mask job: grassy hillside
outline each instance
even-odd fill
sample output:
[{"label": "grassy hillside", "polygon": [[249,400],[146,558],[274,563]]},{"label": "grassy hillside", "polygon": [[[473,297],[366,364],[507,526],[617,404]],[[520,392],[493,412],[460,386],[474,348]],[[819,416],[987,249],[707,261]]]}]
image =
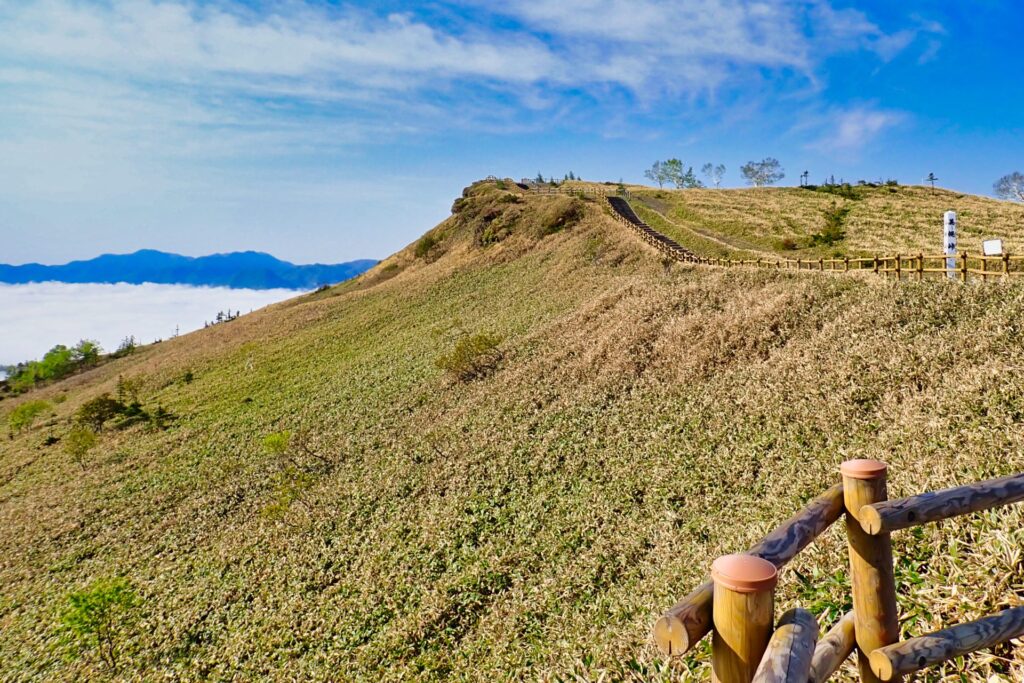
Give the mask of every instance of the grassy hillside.
[{"label": "grassy hillside", "polygon": [[[718,256],[782,255],[792,258],[839,255],[868,256],[875,254],[936,254],[942,252],[942,215],[950,209],[959,212],[960,248],[980,254],[983,239],[1000,238],[1011,253],[1024,253],[1024,206],[945,190],[922,187],[854,186],[844,190],[840,188],[773,188],[726,190],[659,190],[648,188],[632,188],[640,214],[650,225],[698,252]],[[846,238],[832,244],[813,244],[812,235],[821,233],[826,225],[825,214],[839,211]]]},{"label": "grassy hillside", "polygon": [[[566,197],[538,197],[479,183],[456,203],[454,217],[355,281],[157,345],[29,395],[0,401],[0,416],[31,400],[48,402],[34,423],[0,442],[0,674],[2,680],[468,680],[684,680],[707,675],[706,651],[672,664],[659,659],[648,637],[655,616],[701,581],[713,557],[748,545],[836,479],[839,462],[857,456],[878,457],[892,463],[892,496],[1024,470],[1024,286],[888,283],[877,278],[666,265],[593,203]],[[994,611],[1024,597],[1024,517],[1012,508],[895,536],[904,629],[913,633]],[[76,657],[60,628],[71,595],[106,577],[123,577],[140,602],[114,638],[121,655],[116,674],[88,649]],[[779,601],[811,607],[826,624],[848,607],[844,535],[837,528],[782,573]],[[83,403],[115,388],[119,376],[141,378],[140,401],[148,412],[160,406],[177,417],[164,430],[145,424],[105,430],[80,467],[65,451],[74,415]],[[966,681],[1021,680],[1024,654],[1008,649],[964,662]],[[463,380],[436,364],[459,368],[457,353],[482,334],[500,341]]]}]

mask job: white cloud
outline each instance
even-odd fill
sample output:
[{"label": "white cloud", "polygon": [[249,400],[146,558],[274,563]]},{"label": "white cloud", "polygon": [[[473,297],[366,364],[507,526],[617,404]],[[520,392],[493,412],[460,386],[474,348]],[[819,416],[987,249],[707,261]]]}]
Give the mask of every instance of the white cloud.
[{"label": "white cloud", "polygon": [[[729,72],[751,68],[790,69],[808,76],[824,55],[867,46],[888,58],[905,47],[918,31],[934,30],[919,20],[914,28],[887,34],[855,9],[836,10],[824,0],[797,3],[783,0],[566,0],[555,3],[513,0],[501,5],[465,0],[479,6],[481,21],[460,32],[400,13],[381,16],[348,6],[333,9],[299,0],[271,6],[258,14],[237,1],[206,5],[188,0],[113,0],[107,3],[79,3],[68,0],[37,0],[0,10],[0,27],[4,34],[0,57],[132,80],[135,87],[157,83],[177,83],[186,90],[213,88],[222,93],[252,92],[261,96],[354,101],[373,93],[373,97],[461,80],[475,80],[507,87],[544,83],[560,88],[609,83],[633,89],[654,88],[659,91],[706,90],[718,86]],[[508,14],[525,28],[496,28],[485,21],[491,14]]]},{"label": "white cloud", "polygon": [[57,344],[71,345],[82,339],[98,340],[107,351],[116,349],[123,338],[130,335],[145,343],[172,337],[177,326],[182,334],[203,327],[204,322],[215,318],[218,311],[239,310],[245,313],[298,295],[294,290],[256,290],[194,287],[156,284],[130,285],[40,283],[25,285],[0,285],[0,353],[0,366],[37,358]]},{"label": "white cloud", "polygon": [[[84,69],[103,68],[163,79],[186,79],[192,74],[217,75],[226,86],[234,75],[282,79],[320,77],[326,82],[360,82],[365,85],[392,85],[394,73],[437,73],[445,76],[499,77],[503,80],[528,81],[547,73],[553,60],[542,43],[522,37],[507,41],[490,35],[486,40],[468,40],[449,36],[399,13],[382,18],[351,11],[332,13],[311,5],[292,3],[280,7],[288,12],[272,12],[258,17],[238,4],[201,5],[187,1],[123,0],[100,4],[73,3],[65,0],[31,2],[0,15],[6,25],[4,53],[77,65]],[[506,70],[513,63],[519,68]]]},{"label": "white cloud", "polygon": [[869,104],[845,109],[836,109],[811,121],[806,122],[799,128],[820,130],[820,136],[809,146],[825,153],[835,153],[856,154],[870,145],[887,130],[903,123],[907,120],[907,115],[902,112],[879,109]]}]

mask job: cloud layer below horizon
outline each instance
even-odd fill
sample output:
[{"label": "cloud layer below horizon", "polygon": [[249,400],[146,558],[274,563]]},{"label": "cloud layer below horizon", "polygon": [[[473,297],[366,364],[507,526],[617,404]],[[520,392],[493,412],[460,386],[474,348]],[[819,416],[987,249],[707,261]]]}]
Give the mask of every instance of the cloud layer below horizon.
[{"label": "cloud layer below horizon", "polygon": [[148,284],[129,285],[40,283],[25,285],[0,285],[0,366],[38,359],[48,350],[58,344],[72,345],[83,339],[98,340],[106,352],[116,350],[123,339],[133,335],[141,344],[172,337],[177,329],[182,334],[202,328],[206,321],[212,321],[219,311],[241,311],[245,313],[299,295],[293,290],[255,290]]}]

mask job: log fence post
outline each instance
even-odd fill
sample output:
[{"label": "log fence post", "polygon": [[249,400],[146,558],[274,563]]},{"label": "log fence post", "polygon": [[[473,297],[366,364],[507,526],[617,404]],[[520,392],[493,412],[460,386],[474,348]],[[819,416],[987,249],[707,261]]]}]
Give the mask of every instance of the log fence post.
[{"label": "log fence post", "polygon": [[737,554],[720,557],[713,563],[711,572],[714,585],[713,604],[712,683],[751,683],[772,635],[774,600],[774,590],[778,576],[776,566],[769,561],[750,555]]},{"label": "log fence post", "polygon": [[968,278],[968,255],[967,251],[963,251],[961,255],[961,281],[966,283]]},{"label": "log fence post", "polygon": [[891,539],[888,533],[871,536],[861,526],[858,515],[861,507],[887,500],[887,467],[884,463],[872,460],[851,460],[843,463],[840,468],[843,479],[844,498],[855,621],[855,631],[861,680],[867,683],[876,683],[880,681],[870,666],[869,656],[874,650],[897,642],[899,636]]}]

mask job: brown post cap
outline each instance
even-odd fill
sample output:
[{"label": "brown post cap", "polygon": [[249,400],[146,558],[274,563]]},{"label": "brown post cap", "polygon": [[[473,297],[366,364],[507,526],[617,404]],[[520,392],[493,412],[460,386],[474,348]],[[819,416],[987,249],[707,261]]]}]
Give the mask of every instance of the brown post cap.
[{"label": "brown post cap", "polygon": [[732,554],[720,557],[713,562],[711,572],[712,578],[715,583],[736,592],[745,593],[753,593],[773,589],[777,582],[778,572],[774,564],[756,556],[744,554]]},{"label": "brown post cap", "polygon": [[887,471],[887,464],[876,460],[866,459],[855,459],[846,461],[842,463],[840,468],[842,476],[856,479],[867,480],[880,478],[885,476]]}]

